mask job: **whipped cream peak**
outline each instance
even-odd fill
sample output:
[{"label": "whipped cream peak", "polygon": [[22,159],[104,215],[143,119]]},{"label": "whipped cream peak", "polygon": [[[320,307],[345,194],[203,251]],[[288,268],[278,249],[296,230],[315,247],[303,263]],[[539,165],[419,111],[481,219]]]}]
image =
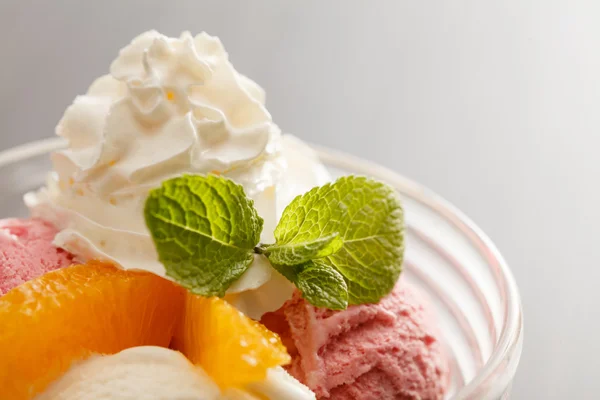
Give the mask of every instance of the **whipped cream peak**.
[{"label": "whipped cream peak", "polygon": [[[255,83],[237,73],[228,60],[228,56],[219,40],[204,33],[193,37],[185,31],[179,39],[171,39],[152,30],[139,36],[123,49],[111,66],[111,75],[97,79],[85,96],[79,96],[67,111],[57,127],[57,134],[69,140],[69,149],[58,153],[55,158],[63,157],[73,165],[58,170],[60,179],[93,182],[100,193],[111,192],[133,185],[156,182],[181,173],[225,173],[247,166],[258,159],[278,153],[280,132],[264,105],[264,93]],[[104,172],[100,178],[95,175],[101,168]]]},{"label": "whipped cream peak", "polygon": [[[45,188],[24,198],[33,215],[47,219],[60,229],[54,244],[71,252],[81,261],[100,259],[113,262],[126,269],[144,269],[165,277],[165,269],[160,263],[144,220],[143,209],[149,191],[167,179],[185,174],[217,174],[227,176],[242,185],[265,221],[261,241],[270,243],[280,213],[292,197],[328,180],[328,175],[310,149],[291,137],[282,135],[265,106],[265,93],[258,85],[234,69],[220,40],[205,33],[194,36],[185,31],[179,38],[169,38],[155,31],[149,31],[137,37],[121,51],[110,67],[110,74],[98,78],[84,95],[76,97],[57,126],[56,133],[67,140],[68,147],[53,154],[54,172],[50,175]],[[259,258],[230,290],[240,308],[255,318],[278,307],[291,296],[294,287]]]}]

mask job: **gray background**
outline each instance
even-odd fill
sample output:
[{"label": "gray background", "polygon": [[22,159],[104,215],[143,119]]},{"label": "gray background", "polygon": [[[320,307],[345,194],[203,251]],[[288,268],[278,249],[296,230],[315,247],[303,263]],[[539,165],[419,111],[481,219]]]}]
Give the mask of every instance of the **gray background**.
[{"label": "gray background", "polygon": [[600,4],[596,1],[376,1],[230,2],[145,0],[135,1],[32,1],[0,0],[0,149],[53,134],[55,123],[76,94],[84,92],[92,79],[106,72],[117,51],[136,35],[152,27],[172,36],[184,29],[221,36],[237,68],[259,82],[268,92],[268,106],[279,126],[310,141],[337,148],[379,162],[429,186],[463,209],[492,237],[511,264],[522,292],[526,323],[525,349],[514,387],[514,399],[593,399],[600,390],[599,323],[600,290],[598,261],[600,204],[598,148],[600,144]]}]

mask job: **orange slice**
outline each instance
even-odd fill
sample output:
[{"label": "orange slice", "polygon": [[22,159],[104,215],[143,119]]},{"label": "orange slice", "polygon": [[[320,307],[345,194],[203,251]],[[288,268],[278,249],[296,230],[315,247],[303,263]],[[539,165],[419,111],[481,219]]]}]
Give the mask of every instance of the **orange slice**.
[{"label": "orange slice", "polygon": [[269,368],[289,363],[291,359],[277,334],[270,331],[261,324],[250,319],[222,299],[201,297],[187,292],[185,300],[185,309],[175,335],[172,347],[182,352],[195,364],[201,366],[221,388],[241,388],[250,383],[264,380]]},{"label": "orange slice", "polygon": [[85,265],[73,266],[54,271],[14,289],[0,298],[0,397],[13,400],[30,399],[42,391],[75,363],[93,354],[113,354],[130,347],[149,345],[172,347],[186,355],[194,364],[199,365],[223,388],[242,388],[249,383],[264,380],[269,368],[289,363],[290,359],[279,337],[259,323],[248,318],[224,300],[217,298],[206,298],[192,294],[172,282],[148,272],[123,271],[109,264],[94,262]]},{"label": "orange slice", "polygon": [[2,398],[17,400],[31,398],[68,369],[72,363],[85,358],[93,353],[112,354],[133,346],[147,345],[168,346],[178,319],[177,310],[182,308],[184,297],[184,290],[169,281],[147,272],[122,271],[108,264],[92,263],[88,265],[78,265],[57,270],[15,288],[0,298],[0,385]]}]

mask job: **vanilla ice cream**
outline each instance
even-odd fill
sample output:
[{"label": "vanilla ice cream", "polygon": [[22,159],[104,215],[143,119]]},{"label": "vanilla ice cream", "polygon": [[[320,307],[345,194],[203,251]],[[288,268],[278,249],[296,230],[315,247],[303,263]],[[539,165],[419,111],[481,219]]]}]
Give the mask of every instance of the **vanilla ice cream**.
[{"label": "vanilla ice cream", "polygon": [[222,391],[201,368],[193,365],[181,353],[165,348],[149,346],[131,348],[111,356],[94,356],[75,365],[59,379],[52,383],[45,392],[37,396],[35,400],[173,400],[241,400],[261,399],[314,400],[315,396],[310,390],[289,375],[281,368],[270,369],[265,381],[253,384],[246,390],[239,389]]}]

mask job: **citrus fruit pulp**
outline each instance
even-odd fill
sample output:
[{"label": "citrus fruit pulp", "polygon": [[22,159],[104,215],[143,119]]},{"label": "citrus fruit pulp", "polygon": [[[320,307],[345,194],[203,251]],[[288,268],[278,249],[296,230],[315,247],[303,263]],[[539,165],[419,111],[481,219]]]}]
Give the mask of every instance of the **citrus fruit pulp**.
[{"label": "citrus fruit pulp", "polygon": [[277,334],[270,331],[261,324],[247,317],[224,300],[215,297],[207,298],[187,293],[185,300],[184,310],[171,347],[180,351],[188,357],[192,363],[201,366],[221,388],[244,388],[247,384],[264,380],[268,369],[289,363],[291,359]]},{"label": "citrus fruit pulp", "polygon": [[264,379],[269,368],[289,362],[289,357],[278,336],[257,322],[252,321],[222,299],[200,297],[189,292],[172,282],[148,272],[124,271],[109,264],[92,262],[85,265],[72,266],[51,272],[15,288],[0,298],[0,378],[1,398],[16,400],[32,398],[69,369],[73,364],[93,354],[113,354],[130,347],[149,345],[172,347],[187,356],[193,363],[202,367],[222,388],[233,387],[242,388],[245,384]]}]

